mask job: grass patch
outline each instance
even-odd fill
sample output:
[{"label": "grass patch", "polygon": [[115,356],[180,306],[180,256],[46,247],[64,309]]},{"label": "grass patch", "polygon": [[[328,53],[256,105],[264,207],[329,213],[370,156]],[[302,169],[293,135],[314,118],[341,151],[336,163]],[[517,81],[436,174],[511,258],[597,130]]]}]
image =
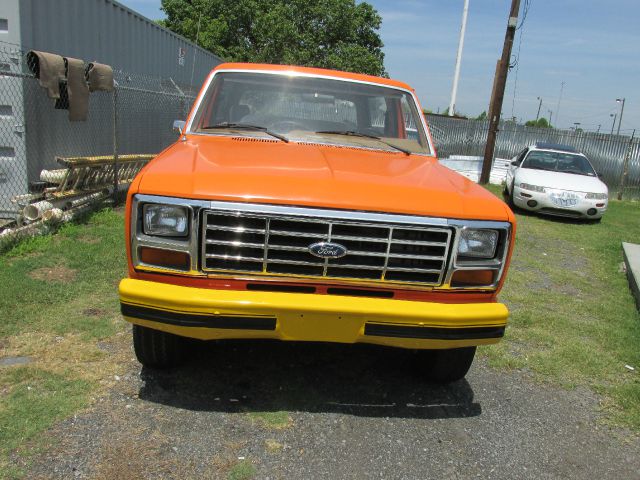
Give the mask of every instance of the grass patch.
[{"label": "grass patch", "polygon": [[268,439],[266,440],[265,441],[265,447],[266,451],[273,454],[278,453],[279,453],[283,450],[284,446],[283,444],[273,439]]},{"label": "grass patch", "polygon": [[33,367],[21,367],[3,371],[0,375],[0,385],[4,388],[10,387],[9,393],[3,397],[3,404],[0,410],[0,453],[4,458],[23,443],[32,439],[38,434],[52,425],[58,420],[64,418],[85,404],[90,388],[89,383],[81,379],[74,379]]},{"label": "grass patch", "polygon": [[231,467],[227,475],[227,480],[249,480],[254,478],[257,473],[256,469],[251,462],[245,460],[238,463]]},{"label": "grass patch", "polygon": [[248,415],[253,422],[265,427],[273,429],[284,429],[290,427],[292,424],[292,420],[287,411],[276,411],[274,412],[249,412]]},{"label": "grass patch", "polygon": [[86,218],[80,223],[65,224],[55,234],[31,238],[16,245],[0,257],[0,282],[3,286],[0,301],[0,357],[28,356],[33,362],[25,366],[0,367],[0,478],[19,477],[20,467],[10,463],[10,455],[16,452],[24,464],[42,432],[87,404],[98,389],[108,387],[112,378],[130,354],[122,348],[116,348],[108,353],[98,347],[98,341],[113,342],[116,334],[126,328],[118,312],[117,283],[126,273],[122,211],[104,210]]},{"label": "grass patch", "polygon": [[[510,308],[511,316],[504,342],[482,349],[494,366],[529,370],[541,379],[549,380],[566,387],[585,386],[608,397],[604,403],[616,422],[640,430],[640,351],[640,317],[628,287],[626,275],[621,271],[622,256],[621,241],[638,242],[640,238],[640,203],[611,201],[607,212],[600,223],[575,222],[517,212],[516,247],[506,283],[500,297]],[[492,186],[488,189],[500,197],[501,187]],[[625,364],[637,367],[635,373],[626,369]]]}]

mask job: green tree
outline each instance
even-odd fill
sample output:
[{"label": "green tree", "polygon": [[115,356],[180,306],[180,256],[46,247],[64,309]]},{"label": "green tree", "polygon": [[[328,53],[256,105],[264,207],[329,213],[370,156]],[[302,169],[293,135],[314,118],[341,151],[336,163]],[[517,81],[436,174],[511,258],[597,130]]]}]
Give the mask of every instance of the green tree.
[{"label": "green tree", "polygon": [[484,111],[476,117],[475,120],[486,120],[487,118],[487,113],[488,112]]},{"label": "green tree", "polygon": [[541,128],[553,128],[546,118],[542,117],[537,120],[530,120],[525,123],[525,127],[526,126]]},{"label": "green tree", "polygon": [[162,9],[166,15],[164,26],[196,43],[227,61],[290,64],[335,69],[385,76],[383,46],[379,33],[382,19],[375,9],[366,2],[357,3],[352,0],[256,0],[162,0]]}]

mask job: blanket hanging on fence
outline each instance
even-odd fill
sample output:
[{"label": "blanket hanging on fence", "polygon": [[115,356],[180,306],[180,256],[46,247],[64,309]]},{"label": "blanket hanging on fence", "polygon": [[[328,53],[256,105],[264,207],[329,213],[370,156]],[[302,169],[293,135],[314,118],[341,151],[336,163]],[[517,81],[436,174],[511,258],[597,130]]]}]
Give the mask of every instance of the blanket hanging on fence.
[{"label": "blanket hanging on fence", "polygon": [[99,63],[94,61],[88,64],[85,73],[85,77],[89,85],[90,92],[99,91],[103,91],[110,92],[114,90],[114,85],[113,70],[111,66]]},{"label": "blanket hanging on fence", "polygon": [[64,59],[60,55],[32,50],[27,53],[27,62],[30,70],[39,81],[40,86],[46,89],[49,98],[56,99],[60,99],[60,82],[64,79],[65,73],[65,64]]},{"label": "blanket hanging on fence", "polygon": [[88,112],[89,89],[85,79],[85,65],[83,60],[66,57],[64,57],[64,62],[66,69],[66,82],[60,82],[61,92],[60,99],[56,101],[56,109],[68,109],[69,113],[68,117],[70,121],[86,121]]}]

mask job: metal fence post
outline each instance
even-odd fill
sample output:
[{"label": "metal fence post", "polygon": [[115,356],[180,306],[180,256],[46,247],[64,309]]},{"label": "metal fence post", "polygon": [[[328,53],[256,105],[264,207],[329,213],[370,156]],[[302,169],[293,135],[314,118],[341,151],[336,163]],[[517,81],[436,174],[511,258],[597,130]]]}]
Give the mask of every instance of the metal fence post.
[{"label": "metal fence post", "polygon": [[119,197],[118,194],[119,187],[118,174],[118,106],[117,102],[118,96],[118,88],[116,87],[113,91],[113,154],[114,158],[113,179],[113,202],[114,206],[117,206]]},{"label": "metal fence post", "polygon": [[617,199],[621,201],[623,197],[623,193],[628,175],[629,167],[629,162],[631,153],[633,149],[633,144],[635,133],[635,129],[634,129],[628,145],[627,151],[625,155],[623,166],[623,170],[621,178],[620,183]]}]

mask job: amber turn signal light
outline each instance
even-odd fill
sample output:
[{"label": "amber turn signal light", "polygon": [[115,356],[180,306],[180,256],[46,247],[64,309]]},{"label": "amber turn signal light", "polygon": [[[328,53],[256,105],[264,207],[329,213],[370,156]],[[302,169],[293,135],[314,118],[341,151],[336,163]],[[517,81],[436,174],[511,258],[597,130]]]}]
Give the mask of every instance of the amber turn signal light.
[{"label": "amber turn signal light", "polygon": [[188,271],[190,263],[190,257],[188,253],[146,247],[142,247],[140,250],[140,260],[146,264],[160,267]]},{"label": "amber turn signal light", "polygon": [[451,282],[451,287],[462,287],[485,286],[493,285],[496,271],[492,270],[459,270],[454,273]]}]

